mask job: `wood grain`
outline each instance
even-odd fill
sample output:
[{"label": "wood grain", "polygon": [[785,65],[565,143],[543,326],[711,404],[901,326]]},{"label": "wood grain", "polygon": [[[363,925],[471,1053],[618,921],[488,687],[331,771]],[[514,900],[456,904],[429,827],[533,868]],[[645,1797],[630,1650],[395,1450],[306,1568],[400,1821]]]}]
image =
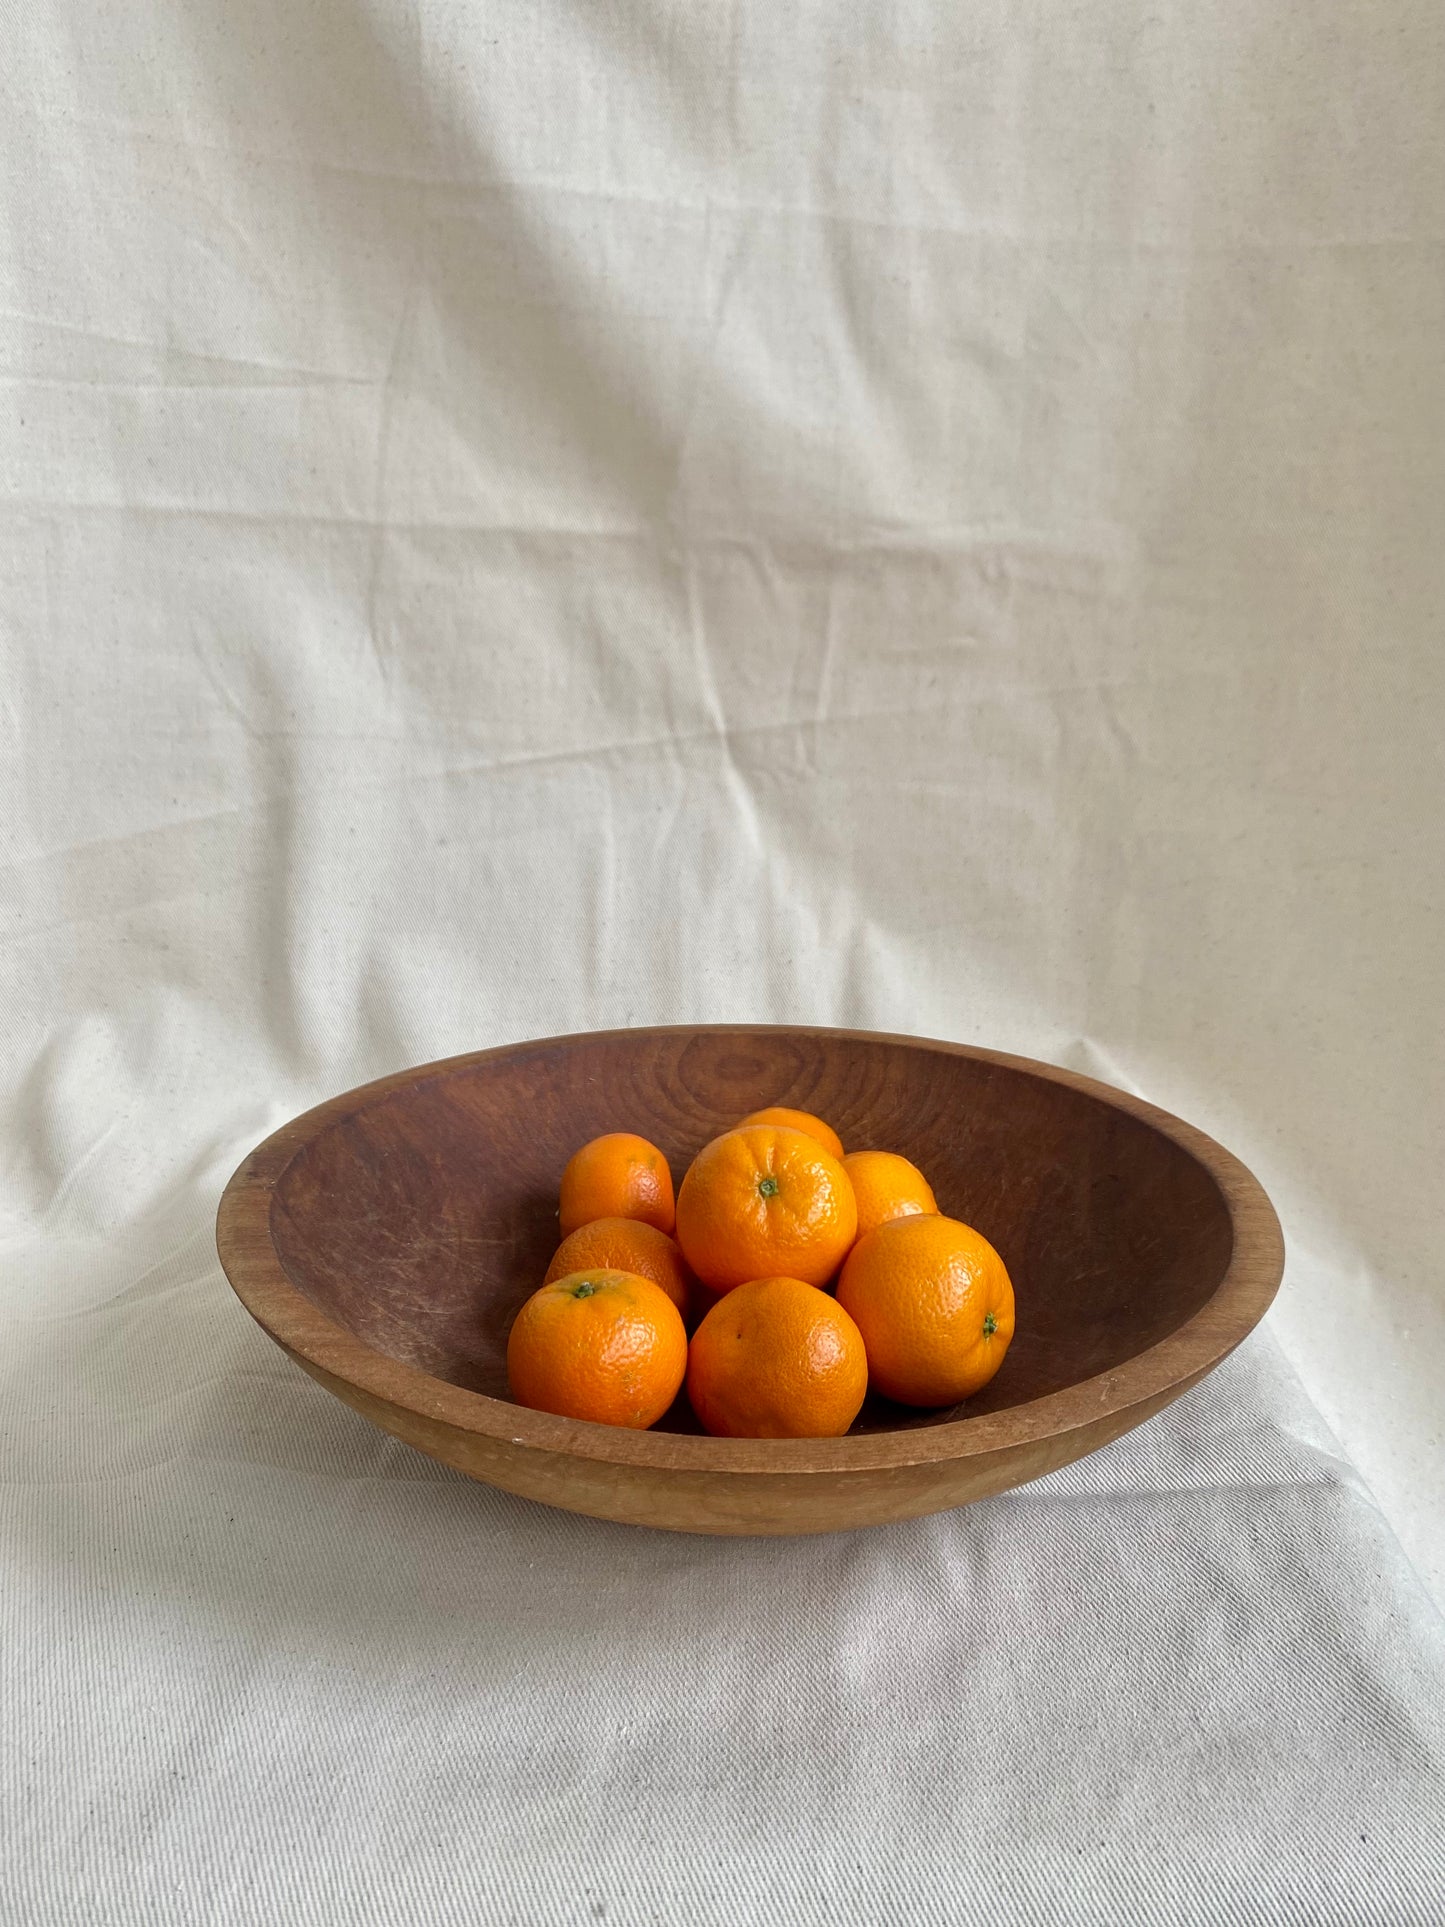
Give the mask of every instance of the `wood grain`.
[{"label": "wood grain", "polygon": [[[1226,1356],[1265,1312],[1284,1262],[1278,1222],[1260,1186],[1231,1154],[1178,1119],[1085,1078],[1001,1054],[910,1038],[813,1029],[723,1026],[589,1034],[516,1045],[415,1069],[339,1097],[285,1126],[243,1161],[221,1200],[217,1244],[231,1285],[261,1325],[318,1381],[385,1429],[474,1477],[557,1506],[633,1523],[729,1534],[826,1531],[928,1513],[995,1492],[1067,1463],[1151,1416]],[[572,1150],[603,1130],[636,1129],[666,1151],[677,1179],[708,1137],[769,1101],[827,1116],[850,1149],[894,1148],[926,1171],[943,1210],[980,1228],[1005,1256],[1018,1296],[1018,1332],[999,1376],[964,1409],[918,1414],[871,1399],[852,1434],[837,1441],[718,1441],[698,1435],[684,1408],[646,1434],[527,1412],[506,1398],[505,1338],[517,1305],[538,1285],[557,1241],[557,1181]]]}]

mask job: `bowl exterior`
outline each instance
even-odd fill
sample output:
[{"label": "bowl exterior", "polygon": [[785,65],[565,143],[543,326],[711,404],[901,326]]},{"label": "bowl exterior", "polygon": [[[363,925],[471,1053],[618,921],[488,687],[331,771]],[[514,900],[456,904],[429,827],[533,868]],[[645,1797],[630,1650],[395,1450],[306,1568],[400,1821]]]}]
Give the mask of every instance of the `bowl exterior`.
[{"label": "bowl exterior", "polygon": [[621,1524],[713,1536],[805,1536],[887,1524],[961,1507],[1046,1475],[1109,1443],[1162,1410],[1189,1387],[1187,1381],[1137,1405],[1062,1433],[939,1462],[859,1469],[756,1472],[643,1465],[612,1465],[492,1437],[447,1423],[380,1399],[298,1357],[296,1361],[320,1384],[377,1426],[434,1459],[486,1485],[563,1510]]}]

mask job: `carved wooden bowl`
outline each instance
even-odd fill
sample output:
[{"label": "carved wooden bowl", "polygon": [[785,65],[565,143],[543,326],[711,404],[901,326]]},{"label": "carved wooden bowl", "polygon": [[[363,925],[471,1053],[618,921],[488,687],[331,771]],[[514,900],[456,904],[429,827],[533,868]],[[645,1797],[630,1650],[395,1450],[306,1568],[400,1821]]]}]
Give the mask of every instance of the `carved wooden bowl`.
[{"label": "carved wooden bowl", "polygon": [[[1151,1417],[1219,1363],[1259,1321],[1278,1287],[1284,1253],[1277,1219],[1260,1185],[1230,1153],[1180,1120],[1096,1082],[1020,1058],[913,1038],[779,1026],[624,1030],[524,1043],[413,1069],[333,1099],[282,1128],[244,1160],[221,1199],[217,1244],[230,1283],[259,1324],[322,1385],[389,1432],[473,1477],[554,1506],[624,1522],[723,1534],[813,1532],[852,1528],[951,1508],[1059,1468]],[[727,1441],[700,1435],[683,1406],[649,1433],[570,1420],[518,1407],[507,1398],[505,1342],[514,1311],[539,1283],[557,1241],[557,1183],[570,1152],[604,1130],[637,1130],[665,1150],[678,1181],[697,1148],[752,1109],[784,1103],[828,1117],[849,1148],[890,1148],[916,1161],[932,1182],[942,1210],[979,1228],[1001,1252],[1017,1289],[1018,1331],[999,1375],[967,1406],[926,1414],[872,1400],[842,1440]]]}]

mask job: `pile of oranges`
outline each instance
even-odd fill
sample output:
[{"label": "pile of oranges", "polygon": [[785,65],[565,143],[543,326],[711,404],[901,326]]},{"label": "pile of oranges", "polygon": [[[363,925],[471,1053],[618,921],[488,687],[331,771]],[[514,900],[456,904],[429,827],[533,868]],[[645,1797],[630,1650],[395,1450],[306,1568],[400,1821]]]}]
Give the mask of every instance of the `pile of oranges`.
[{"label": "pile of oranges", "polygon": [[869,1389],[913,1407],[951,1406],[979,1391],[998,1371],[1014,1331],[1014,1294],[1003,1260],[979,1232],[939,1213],[930,1184],[911,1162],[889,1151],[846,1153],[834,1130],[810,1113],[772,1106],[752,1114],[699,1151],[676,1194],[665,1157],[648,1140],[624,1131],[595,1138],[573,1155],[562,1176],[559,1214],[563,1239],[540,1287],[519,1310],[508,1341],[508,1371],[513,1397],[533,1409],[642,1429],[662,1419],[683,1389],[706,1432],[729,1437],[834,1437],[848,1432]]}]

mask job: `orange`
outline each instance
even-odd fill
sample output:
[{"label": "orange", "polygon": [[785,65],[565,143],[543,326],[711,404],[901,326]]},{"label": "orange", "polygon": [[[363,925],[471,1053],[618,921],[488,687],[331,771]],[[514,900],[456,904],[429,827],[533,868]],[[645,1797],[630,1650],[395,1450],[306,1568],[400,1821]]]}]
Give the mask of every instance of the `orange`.
[{"label": "orange", "polygon": [[844,1435],[859,1412],[867,1389],[868,1367],[863,1340],[854,1322],[833,1298],[795,1277],[779,1276],[753,1280],[730,1292],[712,1307],[694,1334],[689,1352],[687,1384],[690,1401],[705,1430],[717,1436],[763,1438],[824,1438]]},{"label": "orange", "polygon": [[566,1275],[591,1268],[620,1270],[649,1279],[662,1289],[685,1317],[688,1308],[689,1278],[679,1250],[673,1239],[649,1224],[635,1219],[601,1218],[584,1225],[562,1241],[548,1268],[543,1281],[547,1285]]},{"label": "orange", "polygon": [[955,1404],[982,1389],[999,1369],[1015,1329],[1013,1288],[1001,1257],[979,1232],[955,1220],[936,1215],[914,1215],[883,1223],[859,1241],[845,1262],[836,1297],[857,1323],[867,1348],[871,1382],[883,1395],[910,1405],[932,1407]]},{"label": "orange", "polygon": [[565,1167],[560,1186],[560,1222],[564,1237],[585,1224],[607,1216],[641,1220],[668,1234],[673,1230],[675,1211],[671,1173],[661,1152],[647,1140],[633,1133],[619,1132],[596,1137],[576,1152]]},{"label": "orange", "polygon": [[935,1214],[938,1208],[932,1189],[919,1169],[900,1155],[885,1151],[858,1151],[845,1156],[843,1163],[853,1186],[858,1214],[858,1234],[860,1238],[879,1224],[906,1215]]},{"label": "orange", "polygon": [[680,1313],[663,1290],[649,1279],[623,1271],[597,1268],[571,1274],[544,1285],[523,1304],[514,1321],[507,1344],[508,1377],[513,1396],[521,1405],[578,1419],[640,1429],[653,1425],[668,1410],[683,1383],[687,1361],[687,1339]]},{"label": "orange", "polygon": [[685,1259],[704,1284],[719,1294],[751,1280],[785,1275],[819,1286],[829,1279],[854,1240],[857,1214],[850,1183],[841,1163],[805,1133],[786,1127],[750,1124],[721,1135],[702,1149],[684,1177],[677,1200],[677,1238]]},{"label": "orange", "polygon": [[835,1158],[841,1160],[844,1154],[842,1142],[837,1133],[823,1120],[807,1112],[782,1106],[770,1106],[750,1114],[741,1121],[741,1125],[768,1124],[799,1130],[816,1139]]}]

